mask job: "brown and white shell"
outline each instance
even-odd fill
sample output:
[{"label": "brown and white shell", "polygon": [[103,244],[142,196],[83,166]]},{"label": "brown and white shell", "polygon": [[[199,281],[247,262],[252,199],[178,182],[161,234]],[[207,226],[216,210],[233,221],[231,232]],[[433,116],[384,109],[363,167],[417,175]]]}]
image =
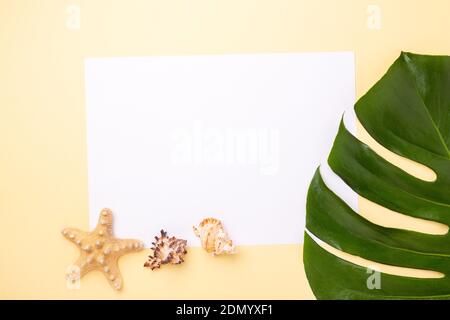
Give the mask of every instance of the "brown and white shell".
[{"label": "brown and white shell", "polygon": [[186,240],[178,239],[174,237],[168,237],[166,232],[163,230],[161,230],[161,237],[155,236],[156,241],[152,243],[153,247],[150,248],[153,250],[153,255],[149,256],[149,260],[145,262],[144,267],[148,267],[152,270],[159,268],[164,264],[179,264],[185,261],[183,258],[187,252],[186,248],[187,242]]},{"label": "brown and white shell", "polygon": [[220,220],[213,218],[204,218],[198,226],[194,226],[193,229],[196,236],[200,238],[202,247],[209,253],[212,253],[212,255],[229,254],[235,254],[235,247],[233,242],[225,231],[223,226]]}]

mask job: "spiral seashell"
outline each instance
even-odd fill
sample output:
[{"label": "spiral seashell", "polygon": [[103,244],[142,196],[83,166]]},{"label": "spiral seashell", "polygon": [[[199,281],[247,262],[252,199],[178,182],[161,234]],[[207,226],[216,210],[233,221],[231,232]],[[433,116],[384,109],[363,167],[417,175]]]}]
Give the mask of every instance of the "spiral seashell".
[{"label": "spiral seashell", "polygon": [[203,219],[199,225],[193,227],[194,232],[196,236],[200,238],[202,247],[209,253],[212,253],[212,255],[229,254],[235,254],[235,247],[232,240],[230,239],[223,226],[221,221],[212,217]]}]

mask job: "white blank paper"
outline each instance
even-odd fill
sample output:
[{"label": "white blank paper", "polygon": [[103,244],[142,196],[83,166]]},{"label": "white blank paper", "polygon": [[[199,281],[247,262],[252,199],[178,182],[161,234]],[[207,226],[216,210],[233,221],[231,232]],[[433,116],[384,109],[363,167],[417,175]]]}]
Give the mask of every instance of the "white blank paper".
[{"label": "white blank paper", "polygon": [[222,220],[231,238],[239,245],[301,243],[303,238],[307,188],[318,165],[327,157],[344,110],[354,105],[354,58],[352,52],[333,53],[265,54],[238,55],[106,58],[85,59],[90,226],[95,226],[101,208],[106,207],[113,209],[115,233],[118,237],[142,239],[148,246],[161,228],[173,235],[187,240],[190,246],[199,246],[191,227],[206,217],[212,216]]}]

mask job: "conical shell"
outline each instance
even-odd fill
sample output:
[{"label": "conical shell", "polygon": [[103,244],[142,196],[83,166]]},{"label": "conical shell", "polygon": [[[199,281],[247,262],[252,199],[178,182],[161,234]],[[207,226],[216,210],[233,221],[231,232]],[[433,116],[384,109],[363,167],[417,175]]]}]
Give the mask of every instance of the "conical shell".
[{"label": "conical shell", "polygon": [[153,270],[160,267],[164,264],[179,264],[184,262],[184,256],[187,252],[186,248],[187,242],[186,240],[178,239],[174,237],[168,237],[166,232],[164,230],[160,230],[161,235],[160,237],[156,236],[151,249],[153,250],[153,255],[149,256],[149,260],[144,264],[145,267],[149,267]]}]

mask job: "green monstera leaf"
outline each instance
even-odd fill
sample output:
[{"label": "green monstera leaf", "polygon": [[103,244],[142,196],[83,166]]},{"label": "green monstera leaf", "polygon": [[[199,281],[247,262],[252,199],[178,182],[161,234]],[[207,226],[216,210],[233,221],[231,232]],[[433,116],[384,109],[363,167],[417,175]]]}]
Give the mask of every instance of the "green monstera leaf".
[{"label": "green monstera leaf", "polygon": [[[394,153],[426,166],[436,172],[437,180],[425,181],[411,175],[387,161],[353,135],[342,121],[327,163],[329,169],[346,186],[361,196],[384,207],[405,215],[450,225],[450,56],[431,56],[402,53],[385,75],[373,88],[356,103],[354,110],[359,121],[370,135],[380,144]],[[315,173],[308,192],[306,227],[304,246],[304,266],[311,287],[317,299],[450,299],[450,235],[433,235],[409,230],[384,227],[370,222],[357,213],[355,207],[331,189],[319,168]],[[381,288],[368,288],[367,283],[368,273],[366,268],[344,260],[319,246],[320,241],[344,252],[372,261],[388,265],[440,272],[444,275],[439,278],[419,278],[381,273]]]}]

